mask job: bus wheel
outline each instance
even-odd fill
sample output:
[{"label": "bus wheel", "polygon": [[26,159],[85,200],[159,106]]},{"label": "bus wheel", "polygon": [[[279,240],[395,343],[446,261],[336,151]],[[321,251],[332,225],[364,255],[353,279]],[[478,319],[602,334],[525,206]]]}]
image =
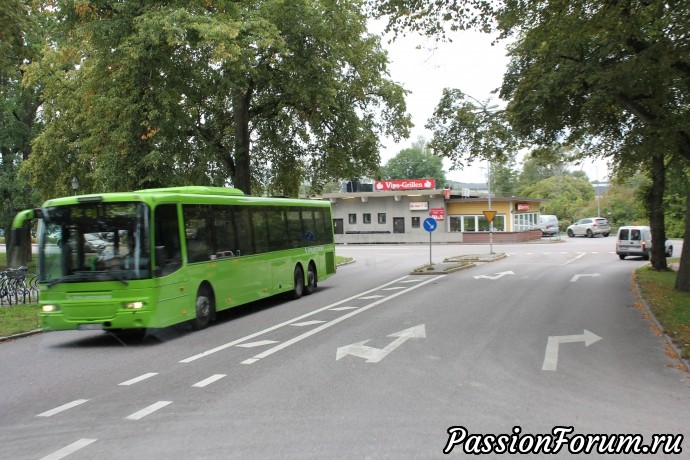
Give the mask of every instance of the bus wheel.
[{"label": "bus wheel", "polygon": [[292,299],[298,299],[303,296],[304,290],[304,275],[302,269],[300,265],[296,265],[294,272],[294,285],[292,293]]},{"label": "bus wheel", "polygon": [[307,281],[305,291],[306,295],[312,294],[315,290],[317,286],[317,277],[316,268],[313,262],[310,262],[308,267],[307,274]]},{"label": "bus wheel", "polygon": [[211,294],[206,286],[201,286],[197,294],[195,307],[196,313],[196,318],[192,322],[192,326],[194,330],[200,330],[206,328],[209,324],[213,316],[214,312],[213,300]]}]

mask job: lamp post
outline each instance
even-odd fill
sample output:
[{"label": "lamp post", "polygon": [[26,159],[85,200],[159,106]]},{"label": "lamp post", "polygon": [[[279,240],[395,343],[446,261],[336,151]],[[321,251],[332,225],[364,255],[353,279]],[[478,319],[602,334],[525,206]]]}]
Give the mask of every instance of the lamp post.
[{"label": "lamp post", "polygon": [[79,185],[79,182],[76,176],[72,176],[74,177],[71,180],[71,184],[73,192],[74,195],[76,196]]}]

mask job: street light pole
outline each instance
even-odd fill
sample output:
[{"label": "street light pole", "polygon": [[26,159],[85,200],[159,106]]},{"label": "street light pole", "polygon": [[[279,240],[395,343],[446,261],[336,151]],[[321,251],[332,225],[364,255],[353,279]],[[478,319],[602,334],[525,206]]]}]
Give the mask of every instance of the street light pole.
[{"label": "street light pole", "polygon": [[[491,162],[487,160],[487,175],[488,207],[489,212],[492,210],[491,197]],[[490,254],[493,254],[493,219],[489,222],[490,240]]]}]

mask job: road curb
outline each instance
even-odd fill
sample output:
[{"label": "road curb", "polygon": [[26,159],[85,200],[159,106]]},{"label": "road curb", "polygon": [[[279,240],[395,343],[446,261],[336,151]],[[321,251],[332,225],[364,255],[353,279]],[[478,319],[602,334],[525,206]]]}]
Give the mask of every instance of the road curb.
[{"label": "road curb", "polygon": [[0,337],[0,343],[12,340],[29,336],[44,332],[42,329],[33,329],[35,330],[15,334],[8,336],[4,337]]}]

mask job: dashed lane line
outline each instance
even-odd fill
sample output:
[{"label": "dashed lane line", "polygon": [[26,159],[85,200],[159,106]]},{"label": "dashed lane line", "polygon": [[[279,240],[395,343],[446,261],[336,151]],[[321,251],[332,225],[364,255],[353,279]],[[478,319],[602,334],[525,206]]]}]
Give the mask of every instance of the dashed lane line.
[{"label": "dashed lane line", "polygon": [[96,441],[96,439],[83,438],[50,454],[41,458],[40,460],[59,460],[71,454],[76,452],[81,449]]},{"label": "dashed lane line", "polygon": [[127,386],[132,385],[134,384],[150,378],[156,375],[158,375],[158,373],[150,372],[126,381],[118,384],[120,386]]},{"label": "dashed lane line", "polygon": [[135,420],[133,421],[139,420],[152,413],[163,408],[164,407],[172,403],[172,401],[159,401],[155,403],[128,416],[124,418],[127,420]]},{"label": "dashed lane line", "polygon": [[225,374],[215,374],[203,380],[192,385],[192,387],[198,388],[202,388],[207,386],[225,377],[227,375]]},{"label": "dashed lane line", "polygon": [[75,407],[89,401],[88,399],[79,399],[63,405],[45,412],[38,414],[37,417],[49,417],[64,411]]}]

